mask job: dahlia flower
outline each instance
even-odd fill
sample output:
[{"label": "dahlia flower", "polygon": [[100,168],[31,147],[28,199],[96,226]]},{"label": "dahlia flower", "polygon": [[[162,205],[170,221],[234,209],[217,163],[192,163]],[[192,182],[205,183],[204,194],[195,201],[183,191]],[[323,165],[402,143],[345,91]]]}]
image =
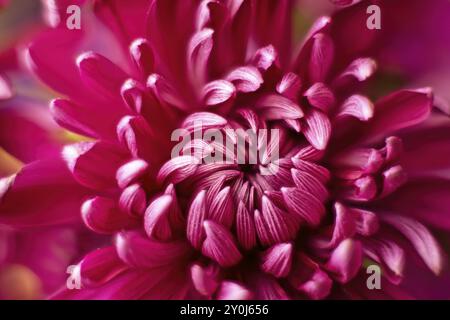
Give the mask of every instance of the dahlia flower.
[{"label": "dahlia flower", "polygon": [[[87,1],[81,30],[66,30],[61,18],[32,42],[26,51],[29,66],[48,85],[63,96],[52,101],[49,108],[58,125],[90,139],[64,147],[60,155],[33,162],[14,175],[0,181],[0,223],[19,228],[66,224],[80,220],[93,232],[104,235],[103,246],[87,254],[75,267],[75,276],[81,278],[81,290],[62,289],[53,298],[84,299],[284,299],[448,297],[447,276],[442,276],[446,258],[437,236],[444,238],[450,227],[448,165],[445,155],[450,153],[449,120],[433,108],[433,94],[430,88],[401,89],[373,101],[364,91],[365,84],[376,71],[377,63],[360,46],[341,48],[342,27],[329,17],[318,18],[300,43],[292,43],[294,1],[266,1],[214,0],[192,1],[139,0],[127,1]],[[246,143],[258,151],[259,157],[243,164],[237,160],[238,149],[224,162],[203,162],[204,155],[229,154],[230,146],[223,141],[204,138],[209,129],[235,142],[241,132],[257,133],[262,130],[276,130],[277,135],[261,136]],[[376,264],[382,268],[382,289],[371,291],[366,286],[366,265]],[[193,139],[173,156],[173,132],[185,132],[183,138],[199,133],[203,139]],[[413,284],[433,281],[431,293]],[[109,28],[109,33],[89,14],[90,10]],[[347,5],[357,1],[334,1]],[[57,5],[54,14],[62,13]],[[279,156],[271,159],[275,149]]]}]

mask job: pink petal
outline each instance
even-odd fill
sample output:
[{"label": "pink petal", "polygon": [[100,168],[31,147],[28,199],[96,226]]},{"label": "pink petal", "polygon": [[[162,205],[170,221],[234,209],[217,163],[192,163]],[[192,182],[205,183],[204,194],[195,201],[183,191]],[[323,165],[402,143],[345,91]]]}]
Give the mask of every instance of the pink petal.
[{"label": "pink petal", "polygon": [[119,205],[122,211],[126,212],[132,216],[137,217],[143,215],[146,208],[147,204],[146,194],[143,188],[138,184],[133,184],[124,189],[121,194],[119,201]]},{"label": "pink petal", "polygon": [[84,202],[81,207],[81,213],[83,221],[88,228],[97,233],[106,234],[112,234],[116,232],[130,227],[137,224],[137,221],[127,215],[119,209],[116,200],[102,197],[95,197]]},{"label": "pink petal", "polygon": [[288,209],[291,214],[296,215],[309,224],[313,226],[319,225],[325,213],[325,209],[322,203],[316,196],[298,188],[290,188],[283,187],[281,190],[284,200]]},{"label": "pink petal", "polygon": [[329,118],[325,114],[320,111],[315,110],[311,110],[305,117],[305,121],[306,125],[302,130],[306,138],[311,144],[314,147],[319,150],[324,150],[328,143],[331,133],[331,124]]},{"label": "pink petal", "polygon": [[172,231],[169,219],[170,210],[172,210],[173,202],[173,198],[169,195],[163,195],[152,201],[150,205],[147,209],[145,213],[144,222],[144,227],[146,232],[149,237],[155,239],[155,240],[166,241],[170,240],[172,237]]},{"label": "pink petal", "polygon": [[196,157],[188,156],[182,156],[171,159],[163,165],[158,173],[157,177],[157,181],[161,183],[164,182],[169,182],[175,184],[184,180],[195,174],[198,166],[198,160]]},{"label": "pink petal", "polygon": [[377,68],[377,64],[376,61],[370,58],[358,58],[351,63],[339,76],[337,80],[340,81],[344,78],[353,78],[361,82],[364,81],[373,75]]},{"label": "pink petal", "polygon": [[281,243],[273,246],[263,252],[261,262],[261,269],[265,272],[271,274],[277,278],[281,278],[285,277],[289,274],[291,267],[292,261],[293,247],[293,243]]},{"label": "pink petal", "polygon": [[155,59],[153,51],[150,44],[146,39],[142,38],[137,38],[139,39],[134,40],[130,46],[129,50],[132,58],[134,62],[138,69],[142,72],[144,76],[151,74],[154,70],[154,65]]},{"label": "pink petal", "polygon": [[82,199],[89,194],[88,190],[84,189],[74,180],[63,161],[59,158],[31,163],[26,166],[13,177],[0,179],[0,224],[7,224],[17,228],[21,227],[38,226],[61,224],[70,222],[79,221],[79,210]]},{"label": "pink petal", "polygon": [[254,297],[251,291],[241,284],[233,281],[223,281],[220,285],[216,297],[217,300],[250,300]]},{"label": "pink petal", "polygon": [[205,236],[203,224],[206,218],[206,205],[205,201],[206,195],[206,191],[202,191],[197,194],[195,198],[192,202],[189,209],[187,221],[187,227],[186,234],[188,239],[191,243],[196,249],[200,249]]},{"label": "pink petal", "polygon": [[381,219],[394,227],[398,230],[409,240],[428,267],[437,275],[441,273],[444,263],[444,258],[442,250],[439,244],[427,228],[415,220],[403,216],[390,214],[386,214],[381,217]]},{"label": "pink petal", "polygon": [[192,265],[190,270],[191,272],[191,276],[192,282],[196,290],[201,294],[209,298],[215,292],[218,287],[220,283],[219,276],[219,268],[212,265],[205,267],[197,263]]},{"label": "pink petal", "polygon": [[124,188],[142,178],[148,173],[149,164],[145,161],[141,159],[134,159],[124,164],[118,168],[115,176],[117,181],[117,184],[120,188]]},{"label": "pink petal", "polygon": [[331,256],[326,265],[327,270],[331,271],[335,276],[337,280],[342,283],[346,283],[356,276],[356,275],[360,269],[362,262],[362,247],[359,241],[350,239],[346,239],[340,243],[338,247],[332,252]]},{"label": "pink petal", "polygon": [[290,73],[285,74],[278,84],[277,83],[276,89],[278,93],[290,99],[295,101],[295,100],[300,92],[302,85],[301,78],[300,80],[299,76],[292,72],[288,72]]},{"label": "pink petal", "polygon": [[131,266],[136,267],[154,268],[163,267],[168,267],[172,265],[176,265],[186,263],[191,254],[191,250],[187,242],[182,241],[168,242],[161,242],[149,239],[139,232],[133,231],[119,232],[115,239],[115,246],[119,257],[126,263]]},{"label": "pink petal", "polygon": [[103,56],[92,52],[87,52],[80,55],[77,59],[77,63],[80,73],[82,79],[85,84],[106,97],[117,97],[120,92],[120,89],[124,81],[128,78],[127,74],[112,62]]},{"label": "pink petal", "polygon": [[227,230],[221,225],[209,220],[203,221],[203,225],[206,234],[206,238],[202,246],[202,253],[206,256],[217,262],[220,266],[225,267],[230,267],[239,263],[242,258],[242,256],[238,249],[231,233]]},{"label": "pink petal", "polygon": [[84,186],[98,190],[113,189],[116,184],[115,180],[116,172],[120,165],[125,161],[126,157],[122,150],[118,149],[115,145],[103,142],[83,142],[77,144],[69,145],[64,148],[62,153],[68,167],[77,181]]},{"label": "pink petal", "polygon": [[240,244],[244,249],[249,250],[253,248],[256,244],[256,236],[254,219],[253,218],[242,201],[240,201],[237,211],[236,216],[236,227],[237,237]]},{"label": "pink petal", "polygon": [[207,68],[209,59],[213,46],[213,40],[214,30],[208,28],[204,28],[199,31],[193,35],[188,45],[187,52],[187,65],[190,77],[192,82],[197,85],[202,86],[205,82],[207,78]]},{"label": "pink petal", "polygon": [[370,100],[366,97],[359,95],[353,95],[346,99],[341,106],[339,111],[338,116],[351,116],[356,118],[362,121],[368,121],[373,117],[374,113],[374,106]]},{"label": "pink petal", "polygon": [[304,94],[310,104],[315,107],[325,112],[328,112],[335,102],[335,98],[333,93],[325,84],[321,83],[316,83],[310,87]]},{"label": "pink petal", "polygon": [[268,94],[257,100],[256,107],[263,110],[263,114],[265,119],[269,120],[286,119],[295,119],[302,118],[304,114],[300,106],[295,103],[291,100],[280,95],[274,94]]},{"label": "pink petal", "polygon": [[[115,139],[116,135],[114,124],[118,120],[113,114],[105,115],[108,117],[105,121],[103,112],[97,110],[84,104],[79,105],[70,100],[60,99],[51,100],[50,107],[50,112],[56,122],[61,126],[76,133],[90,137],[97,138],[105,138],[109,140]],[[98,121],[101,117],[104,121]]]},{"label": "pink petal", "polygon": [[257,91],[263,83],[263,79],[261,74],[256,67],[249,66],[245,66],[243,67],[239,67],[231,71],[225,78],[227,80],[232,83],[236,87],[237,91],[243,92],[245,93]]},{"label": "pink petal", "polygon": [[404,128],[413,126],[422,122],[429,117],[432,105],[433,96],[429,88],[415,90],[406,90],[398,91],[382,99],[375,104],[375,115],[365,132],[364,137],[366,142],[373,141],[381,136],[387,136],[393,132]]},{"label": "pink petal", "polygon": [[108,282],[127,269],[127,265],[122,262],[119,258],[114,247],[105,247],[91,252],[85,256],[79,265],[82,282],[82,287],[95,287]]},{"label": "pink petal", "polygon": [[230,192],[230,187],[226,187],[218,193],[216,197],[212,201],[209,205],[209,211],[208,218],[214,221],[227,227],[231,227],[234,221],[234,214],[233,201],[232,196]]},{"label": "pink petal", "polygon": [[139,116],[124,116],[120,121],[117,126],[117,133],[119,141],[130,151],[133,156],[138,157],[145,159],[149,159],[153,156],[155,147],[151,148],[153,147],[147,142],[155,140],[155,136],[144,118]]},{"label": "pink petal", "polygon": [[5,100],[10,98],[14,95],[13,94],[12,88],[8,80],[0,74],[0,101],[3,100]]},{"label": "pink petal", "polygon": [[298,225],[295,221],[295,218],[288,213],[276,207],[268,197],[264,195],[262,198],[262,210],[261,214],[257,209],[255,212],[255,223],[258,236],[262,244],[266,246],[282,242],[288,241],[294,238],[298,230]]},{"label": "pink petal", "polygon": [[313,82],[323,82],[325,81],[332,63],[334,56],[334,46],[331,37],[322,33],[318,33],[313,36],[313,41],[310,60],[309,69],[310,77]]},{"label": "pink petal", "polygon": [[236,89],[234,85],[230,82],[225,80],[216,80],[211,82],[210,82],[204,86],[203,91],[203,95],[204,103],[208,106],[216,106],[224,103],[235,98],[236,93]]}]

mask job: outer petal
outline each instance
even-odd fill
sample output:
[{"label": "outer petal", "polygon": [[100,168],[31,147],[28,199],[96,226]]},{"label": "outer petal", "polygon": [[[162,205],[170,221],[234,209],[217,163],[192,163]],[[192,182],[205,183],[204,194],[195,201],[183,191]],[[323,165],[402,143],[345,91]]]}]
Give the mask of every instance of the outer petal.
[{"label": "outer petal", "polygon": [[10,178],[5,178],[0,181],[0,224],[6,224],[17,227],[24,227],[50,225],[79,221],[80,215],[80,206],[82,199],[88,195],[88,191],[80,186],[72,177],[64,162],[59,158],[42,161],[32,163],[26,166],[16,175]]}]

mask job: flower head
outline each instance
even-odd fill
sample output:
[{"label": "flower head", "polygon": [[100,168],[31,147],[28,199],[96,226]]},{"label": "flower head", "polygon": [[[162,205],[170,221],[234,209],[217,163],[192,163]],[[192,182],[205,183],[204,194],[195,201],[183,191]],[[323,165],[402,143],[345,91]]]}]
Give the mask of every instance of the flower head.
[{"label": "flower head", "polygon": [[[85,256],[78,265],[84,290],[60,293],[57,297],[151,299],[163,298],[274,299],[370,296],[360,275],[366,263],[381,265],[386,283],[383,293],[389,298],[405,297],[409,291],[395,288],[405,277],[407,264],[427,267],[437,275],[443,270],[444,258],[440,246],[427,225],[435,227],[447,212],[436,208],[434,216],[427,216],[412,203],[432,204],[426,196],[438,187],[437,172],[446,167],[443,161],[414,157],[416,150],[432,155],[445,142],[441,140],[430,146],[420,135],[442,130],[449,123],[432,118],[433,95],[429,88],[396,91],[374,102],[361,91],[378,66],[372,58],[355,54],[348,62],[340,59],[339,41],[335,39],[332,18],[322,16],[311,28],[297,51],[291,42],[293,1],[136,1],[129,6],[117,1],[95,1],[94,11],[114,33],[113,37],[100,28],[70,32],[61,27],[43,33],[29,46],[28,59],[35,72],[49,85],[67,97],[51,101],[51,113],[60,126],[93,139],[65,147],[60,158],[41,163],[47,188],[30,195],[30,187],[36,188],[41,182],[28,183],[26,171],[2,183],[0,221],[12,224],[61,223],[81,217],[87,227],[98,234],[113,235],[113,242]],[[104,45],[95,44],[111,58],[97,52],[90,38],[95,33]],[[16,208],[18,201],[32,197],[33,207]],[[189,138],[189,143],[179,144],[177,139]],[[84,21],[89,27],[96,22]],[[407,198],[419,194],[413,201]]]}]

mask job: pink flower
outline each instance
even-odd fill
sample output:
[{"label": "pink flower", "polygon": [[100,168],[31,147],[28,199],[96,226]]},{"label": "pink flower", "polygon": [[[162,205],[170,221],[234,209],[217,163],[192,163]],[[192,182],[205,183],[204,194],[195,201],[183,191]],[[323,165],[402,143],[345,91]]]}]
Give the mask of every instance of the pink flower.
[{"label": "pink flower", "polygon": [[[111,243],[87,254],[78,265],[83,290],[62,290],[55,298],[94,299],[160,299],[207,298],[225,299],[370,298],[419,298],[425,295],[410,283],[417,277],[431,278],[439,287],[445,258],[433,230],[449,231],[448,174],[448,119],[432,112],[433,96],[430,88],[398,90],[374,102],[362,93],[364,83],[376,71],[377,63],[368,56],[351,57],[352,48],[347,48],[343,59],[335,31],[340,29],[329,17],[321,17],[312,27],[297,51],[291,40],[292,1],[139,1],[126,4],[120,1],[95,1],[94,11],[113,33],[113,37],[88,16],[83,21],[82,30],[66,30],[62,24],[38,36],[28,49],[29,64],[43,81],[66,97],[52,101],[50,109],[55,120],[63,127],[93,140],[63,147],[62,156],[33,162],[16,175],[0,181],[0,223],[16,227],[65,224],[81,219],[91,231],[113,237]],[[234,157],[230,163],[199,163],[185,153],[171,158],[171,133],[178,128],[190,133],[214,129],[226,136],[233,129],[278,129],[279,139],[268,137],[267,153],[253,164],[240,164]],[[382,292],[366,288],[366,264],[378,264],[383,271]],[[190,147],[198,151],[214,150],[215,154],[226,153],[228,146],[222,141],[194,140]],[[271,162],[267,157],[275,150],[279,150],[279,159]],[[433,288],[427,297],[449,294]],[[263,151],[260,138],[252,146]]]}]

